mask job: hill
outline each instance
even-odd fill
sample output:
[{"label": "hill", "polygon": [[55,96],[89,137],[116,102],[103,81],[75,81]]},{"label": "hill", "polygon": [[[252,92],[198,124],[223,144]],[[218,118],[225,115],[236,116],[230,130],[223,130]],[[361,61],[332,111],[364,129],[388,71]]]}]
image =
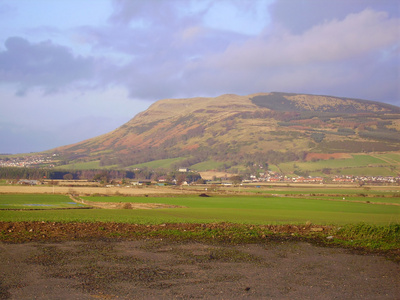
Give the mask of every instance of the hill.
[{"label": "hill", "polygon": [[326,96],[272,92],[241,96],[228,94],[213,98],[167,99],[158,101],[126,123],[112,132],[78,143],[51,150],[63,158],[64,163],[84,163],[96,161],[103,167],[133,168],[137,165],[152,162],[152,167],[157,169],[157,160],[161,168],[166,168],[165,162],[169,160],[171,168],[199,166],[204,169],[215,169],[237,171],[254,165],[263,167],[293,161],[306,161],[313,157],[318,159],[334,157],[344,153],[391,152],[400,150],[400,108],[392,105],[364,100]]}]

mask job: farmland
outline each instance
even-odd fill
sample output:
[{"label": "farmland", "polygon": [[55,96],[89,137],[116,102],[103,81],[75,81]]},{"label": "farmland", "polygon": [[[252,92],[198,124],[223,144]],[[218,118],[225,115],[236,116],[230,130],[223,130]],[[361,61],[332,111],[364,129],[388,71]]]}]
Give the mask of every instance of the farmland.
[{"label": "farmland", "polygon": [[[233,188],[213,187],[206,192],[202,187],[170,188],[139,187],[135,188],[14,186],[0,185],[0,238],[2,249],[0,256],[4,277],[0,292],[0,296],[20,298],[30,295],[40,298],[52,291],[71,297],[82,298],[99,296],[138,298],[138,288],[146,297],[159,298],[183,294],[201,296],[205,289],[208,294],[217,297],[223,289],[225,296],[249,295],[262,298],[272,295],[269,290],[275,291],[278,298],[287,287],[296,288],[295,296],[309,297],[311,288],[301,292],[303,286],[316,287],[327,295],[344,298],[355,291],[360,295],[378,295],[379,288],[384,287],[387,298],[393,298],[399,281],[400,241],[400,200],[396,186],[362,188],[353,186],[341,187],[328,186],[323,188],[313,185]],[[343,275],[347,283],[354,282],[350,289],[342,284]],[[272,282],[266,291],[266,278]],[[39,274],[37,279],[25,274]],[[270,274],[283,274],[284,278]]]},{"label": "farmland", "polygon": [[71,200],[68,196],[62,195],[51,195],[29,194],[25,195],[11,194],[7,194],[5,195],[0,195],[0,209],[13,210],[26,209],[60,209],[77,208],[84,207],[84,205],[75,202]]},{"label": "farmland", "polygon": [[[400,169],[400,153],[394,153],[353,154],[341,154],[342,158],[330,159],[318,159],[306,161],[298,161],[284,162],[276,164],[270,164],[269,168],[273,171],[287,175],[293,174],[296,170],[298,171],[307,172],[311,175],[318,176],[324,175],[323,170],[329,169],[330,175],[354,175],[383,176],[396,176]],[[189,157],[178,157],[180,158],[153,160],[154,161],[128,166],[131,168],[147,168],[151,170],[165,169],[171,169],[172,166],[178,166]],[[209,170],[226,170],[226,165],[230,165],[225,161],[208,160],[203,162],[197,163],[190,166],[190,169],[201,172]],[[99,161],[87,163],[78,163],[60,166],[59,168],[78,170],[100,168]],[[246,170],[245,165],[237,164],[234,169],[241,170]],[[109,169],[117,166],[107,166]]]},{"label": "farmland", "polygon": [[[234,226],[269,226],[305,228],[321,228],[324,237],[334,230],[347,227],[351,233],[353,227],[364,232],[359,225],[367,226],[367,237],[353,238],[354,243],[362,245],[369,235],[376,231],[392,230],[394,241],[385,246],[384,238],[380,242],[378,248],[399,248],[400,199],[398,186],[376,186],[368,187],[324,185],[287,185],[270,186],[224,187],[211,187],[205,192],[204,187],[199,186],[174,188],[170,187],[139,187],[133,188],[119,187],[107,188],[103,187],[23,186],[0,186],[0,222],[12,222],[101,223],[105,224],[112,223],[151,226],[159,226],[166,224],[230,224]],[[337,239],[336,242],[344,243],[346,239]]]},{"label": "farmland", "polygon": [[396,176],[399,166],[400,155],[396,153],[384,154],[379,154],[377,153],[373,155],[363,154],[354,154],[347,158],[322,160],[302,162],[292,162],[282,163],[277,166],[272,166],[272,169],[276,171],[280,171],[286,174],[292,173],[296,170],[300,170],[304,172],[308,172],[312,175],[322,175],[324,170],[328,169],[331,174],[342,175],[354,175],[375,176],[379,175],[384,176]]},{"label": "farmland", "polygon": [[[32,221],[77,222],[114,222],[143,224],[227,222],[231,223],[263,225],[268,224],[300,224],[308,222],[324,225],[339,225],[364,222],[369,224],[386,225],[400,222],[400,196],[395,186],[384,188],[336,188],[332,185],[324,188],[316,187],[265,187],[229,188],[215,187],[205,194],[200,187],[173,188],[163,187],[122,188],[78,187],[71,188],[59,186],[53,187],[14,187],[14,194],[12,186],[2,186],[0,190],[9,194],[0,194],[0,209],[3,209],[0,221]],[[95,206],[102,202],[102,208],[115,208],[113,209],[69,210],[67,208],[74,208]],[[139,204],[146,208],[150,208],[155,204],[169,207],[162,209],[133,209]],[[74,194],[73,202],[68,194]]]}]

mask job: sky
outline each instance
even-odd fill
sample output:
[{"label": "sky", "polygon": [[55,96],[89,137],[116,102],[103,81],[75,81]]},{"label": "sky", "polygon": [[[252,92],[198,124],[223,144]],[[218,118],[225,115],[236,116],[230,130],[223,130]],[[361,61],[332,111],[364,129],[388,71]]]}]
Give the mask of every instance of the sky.
[{"label": "sky", "polygon": [[245,95],[262,92],[285,92],[319,94],[373,100],[400,106],[400,0],[106,0],[0,0],[0,153],[26,153],[46,150],[88,139],[113,130],[122,125],[156,101],[167,98],[214,97],[224,94]]}]

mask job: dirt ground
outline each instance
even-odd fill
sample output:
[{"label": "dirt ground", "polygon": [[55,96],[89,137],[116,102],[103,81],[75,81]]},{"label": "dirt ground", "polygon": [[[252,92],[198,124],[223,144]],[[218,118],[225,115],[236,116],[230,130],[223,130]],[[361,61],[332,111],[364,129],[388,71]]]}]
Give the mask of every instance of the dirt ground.
[{"label": "dirt ground", "polygon": [[101,202],[87,201],[78,197],[74,197],[70,195],[70,199],[73,201],[91,206],[92,207],[104,209],[151,209],[174,208],[182,208],[183,206],[163,204],[157,203],[152,203],[122,202],[116,203],[118,202]]},{"label": "dirt ground", "polygon": [[[346,249],[322,247],[303,241],[275,240],[269,239],[253,244],[230,244],[219,242],[174,241],[159,237],[135,239],[107,238],[101,236],[101,232],[110,228],[97,225],[70,227],[67,224],[36,223],[1,224],[0,230],[10,233],[10,239],[0,242],[0,299],[273,299],[400,299],[400,264],[379,255],[356,253]],[[31,232],[30,241],[18,239],[24,232]],[[144,232],[158,228],[143,226],[136,229]],[[118,232],[135,230],[135,225],[126,226]],[[112,224],[115,231],[120,224]]]},{"label": "dirt ground", "polygon": [[7,194],[12,193],[27,194],[25,193],[34,194],[71,194],[88,195],[99,194],[112,196],[121,195],[133,195],[137,196],[152,195],[150,196],[157,195],[181,194],[194,193],[185,189],[162,187],[140,187],[136,188],[118,187],[112,187],[108,188],[104,187],[84,187],[50,186],[45,185],[39,186],[21,186],[12,185],[8,186],[0,186],[0,193],[4,193]]},{"label": "dirt ground", "polygon": [[[47,186],[49,185],[35,186],[5,185],[7,186],[0,186],[0,194],[28,194],[62,194],[66,195],[71,194],[82,196],[88,196],[96,194],[102,195],[113,196],[125,195],[126,196],[160,196],[183,195],[198,195],[205,192],[206,186],[166,187],[143,186],[139,187],[89,187],[79,186],[75,187],[59,186]],[[290,184],[282,182],[283,183],[274,183],[274,187],[272,190],[269,185],[264,188],[270,192],[276,191],[289,190],[293,188],[314,188],[323,190],[340,188],[359,189],[361,193],[365,193],[365,187],[360,187],[358,183],[344,184],[333,184],[301,183],[302,184],[290,183]],[[394,185],[390,186],[380,186],[368,186],[369,190],[384,191],[393,191],[398,192],[399,187]],[[220,186],[218,189],[217,194],[236,194],[238,193],[237,189],[230,187],[224,187]],[[243,188],[240,193],[242,195],[246,195],[246,188]],[[209,187],[208,193],[213,193]]]},{"label": "dirt ground", "polygon": [[353,156],[348,153],[328,153],[330,154],[324,153],[308,153],[306,157],[306,161],[310,161],[313,159],[327,160],[332,159],[338,159],[353,158],[351,157]]}]

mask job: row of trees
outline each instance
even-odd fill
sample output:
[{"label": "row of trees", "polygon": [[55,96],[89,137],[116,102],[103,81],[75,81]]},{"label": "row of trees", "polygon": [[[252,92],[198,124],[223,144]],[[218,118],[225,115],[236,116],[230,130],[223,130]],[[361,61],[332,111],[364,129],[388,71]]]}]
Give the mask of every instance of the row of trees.
[{"label": "row of trees", "polygon": [[56,171],[49,169],[25,168],[11,167],[7,167],[3,168],[0,168],[0,179],[12,179],[17,180],[21,179],[40,180],[44,179],[63,180],[82,180],[97,181],[105,183],[115,180],[133,179],[140,180],[156,180],[165,175],[167,181],[171,182],[175,179],[178,183],[184,181],[191,182],[195,182],[201,179],[201,177],[198,173],[192,172],[181,172],[155,171],[149,170],[145,168],[141,170],[136,170],[135,172],[129,171],[107,170],[58,170]]},{"label": "row of trees", "polygon": [[29,179],[33,180],[50,179],[60,180],[61,179],[90,180],[94,180],[100,176],[107,176],[107,178],[112,179],[130,178],[131,179],[135,178],[135,173],[131,171],[127,171],[109,170],[106,171],[102,170],[59,170],[39,168],[30,168],[8,167],[0,167],[0,179]]}]

